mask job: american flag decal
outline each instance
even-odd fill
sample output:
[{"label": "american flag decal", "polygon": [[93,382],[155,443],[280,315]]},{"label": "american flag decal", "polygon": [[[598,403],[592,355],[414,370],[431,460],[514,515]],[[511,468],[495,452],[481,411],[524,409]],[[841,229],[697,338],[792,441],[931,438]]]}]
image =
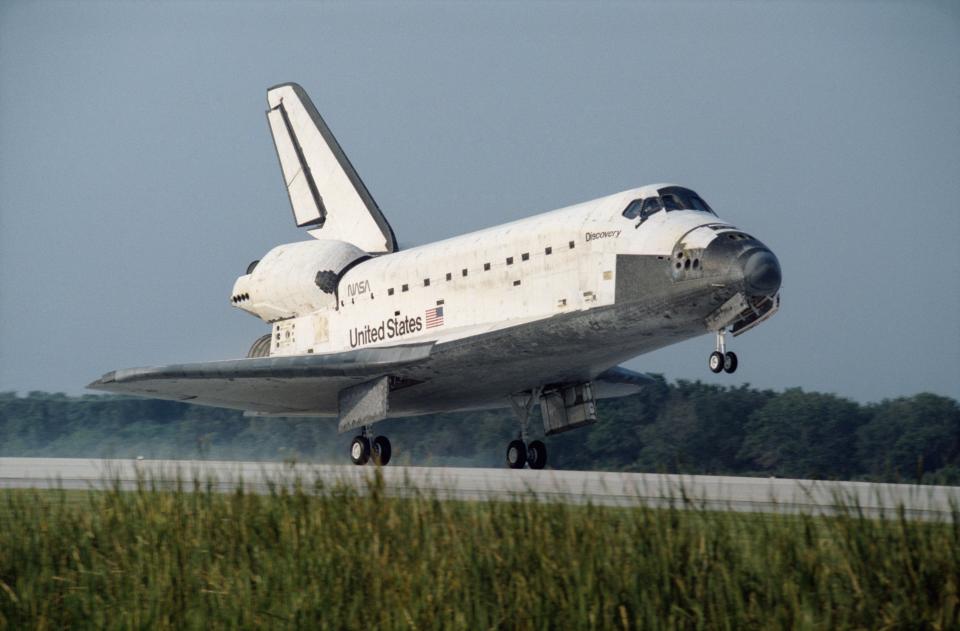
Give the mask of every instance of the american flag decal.
[{"label": "american flag decal", "polygon": [[439,307],[431,308],[426,310],[426,328],[432,328],[440,326],[444,324],[444,315],[442,306],[437,306]]}]

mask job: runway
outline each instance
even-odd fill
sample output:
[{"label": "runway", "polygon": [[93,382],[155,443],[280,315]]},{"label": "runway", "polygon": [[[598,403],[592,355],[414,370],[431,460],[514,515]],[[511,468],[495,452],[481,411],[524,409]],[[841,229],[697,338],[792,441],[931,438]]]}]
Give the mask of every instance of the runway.
[{"label": "runway", "polygon": [[[910,519],[949,520],[960,508],[960,487],[801,480],[791,479],[547,470],[543,471],[476,468],[387,467],[382,470],[388,494],[399,495],[423,492],[445,499],[472,500],[512,500],[522,497],[545,501],[614,506],[637,506],[699,508],[707,510],[782,513],[837,514],[839,504],[854,505],[869,517],[894,516],[899,509]],[[134,488],[138,478],[169,480],[209,480],[215,490],[228,492],[241,485],[250,492],[269,493],[271,488],[300,479],[311,487],[320,482],[325,488],[341,485],[364,492],[375,469],[345,465],[288,464],[275,462],[122,460],[27,458],[0,458],[0,488],[27,488],[102,489],[118,481],[123,488]]]}]

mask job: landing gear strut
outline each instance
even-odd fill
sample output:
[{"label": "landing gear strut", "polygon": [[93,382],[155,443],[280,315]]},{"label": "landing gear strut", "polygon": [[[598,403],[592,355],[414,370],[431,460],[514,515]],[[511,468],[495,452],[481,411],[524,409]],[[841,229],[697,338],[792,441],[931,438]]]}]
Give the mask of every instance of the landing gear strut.
[{"label": "landing gear strut", "polygon": [[528,443],[529,425],[529,416],[540,394],[539,388],[529,392],[511,396],[510,400],[512,408],[520,423],[520,434],[518,438],[510,442],[507,448],[506,456],[507,466],[513,469],[520,469],[527,465],[532,469],[543,469],[547,461],[547,453],[545,444],[538,439]]},{"label": "landing gear strut", "polygon": [[364,465],[372,458],[373,462],[378,465],[383,466],[387,465],[391,457],[391,445],[389,439],[384,436],[377,436],[371,442],[368,437],[368,429],[365,425],[361,430],[361,434],[352,440],[350,448],[351,461],[356,465]]},{"label": "landing gear strut", "polygon": [[715,373],[725,372],[731,374],[736,371],[738,364],[738,360],[736,354],[731,351],[726,351],[725,342],[725,329],[720,328],[716,334],[716,350],[710,354],[708,364],[711,371]]}]

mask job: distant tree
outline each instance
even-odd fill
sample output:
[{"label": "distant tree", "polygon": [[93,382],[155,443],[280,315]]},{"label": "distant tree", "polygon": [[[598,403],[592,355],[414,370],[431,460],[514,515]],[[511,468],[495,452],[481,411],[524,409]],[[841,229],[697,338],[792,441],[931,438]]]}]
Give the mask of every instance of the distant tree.
[{"label": "distant tree", "polygon": [[749,416],[776,395],[771,391],[760,391],[752,389],[746,384],[739,387],[725,387],[681,380],[671,390],[669,400],[661,409],[654,423],[643,428],[641,436],[644,445],[632,469],[642,470],[683,471],[693,473],[725,473],[734,471],[737,465],[737,457],[744,438],[744,424]]},{"label": "distant tree", "polygon": [[702,430],[701,421],[694,401],[673,388],[671,395],[661,408],[653,421],[640,429],[639,436],[641,443],[640,449],[630,464],[629,469],[635,471],[683,472],[697,460],[691,452],[692,443],[696,442],[696,436]]},{"label": "distant tree", "polygon": [[915,479],[944,467],[960,468],[960,408],[955,400],[928,393],[923,393],[911,397],[885,401],[869,407],[870,420],[858,430],[857,454],[866,472],[873,477]]},{"label": "distant tree", "polygon": [[[956,400],[927,393],[864,407],[834,395],[788,390],[780,394],[744,386],[730,387],[683,381],[671,384],[659,376],[637,395],[598,402],[599,423],[549,438],[549,466],[558,468],[725,474],[773,474],[783,476],[825,478],[922,479],[924,483],[960,484],[960,412]],[[344,462],[352,432],[338,433],[335,418],[250,418],[237,411],[164,401],[105,395],[68,396],[34,391],[25,396],[0,391],[0,456],[196,458]],[[506,443],[518,434],[518,425],[510,410],[500,409],[386,420],[373,431],[391,436],[396,464],[502,466]],[[541,419],[536,412],[531,419],[531,437],[542,436]]]},{"label": "distant tree", "polygon": [[799,389],[791,389],[771,399],[766,405],[751,414],[744,427],[746,435],[739,456],[747,470],[789,477],[816,478],[833,478],[848,477],[857,472],[856,447],[856,430],[867,418],[858,404],[831,394],[807,393]]}]

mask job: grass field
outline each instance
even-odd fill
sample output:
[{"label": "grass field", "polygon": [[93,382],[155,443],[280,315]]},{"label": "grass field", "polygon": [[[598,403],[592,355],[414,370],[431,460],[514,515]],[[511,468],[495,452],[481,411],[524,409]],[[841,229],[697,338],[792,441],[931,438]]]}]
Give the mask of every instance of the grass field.
[{"label": "grass field", "polygon": [[513,502],[454,502],[424,496],[388,497],[381,478],[373,477],[366,493],[298,484],[278,486],[272,494],[216,493],[197,480],[165,491],[154,481],[143,481],[135,491],[0,491],[0,628],[96,628],[541,629],[959,628],[960,620],[960,516],[955,511],[949,523],[922,523],[896,518],[877,520],[859,517],[855,507],[838,517],[824,518],[644,508],[626,509],[539,503],[525,497]]}]

